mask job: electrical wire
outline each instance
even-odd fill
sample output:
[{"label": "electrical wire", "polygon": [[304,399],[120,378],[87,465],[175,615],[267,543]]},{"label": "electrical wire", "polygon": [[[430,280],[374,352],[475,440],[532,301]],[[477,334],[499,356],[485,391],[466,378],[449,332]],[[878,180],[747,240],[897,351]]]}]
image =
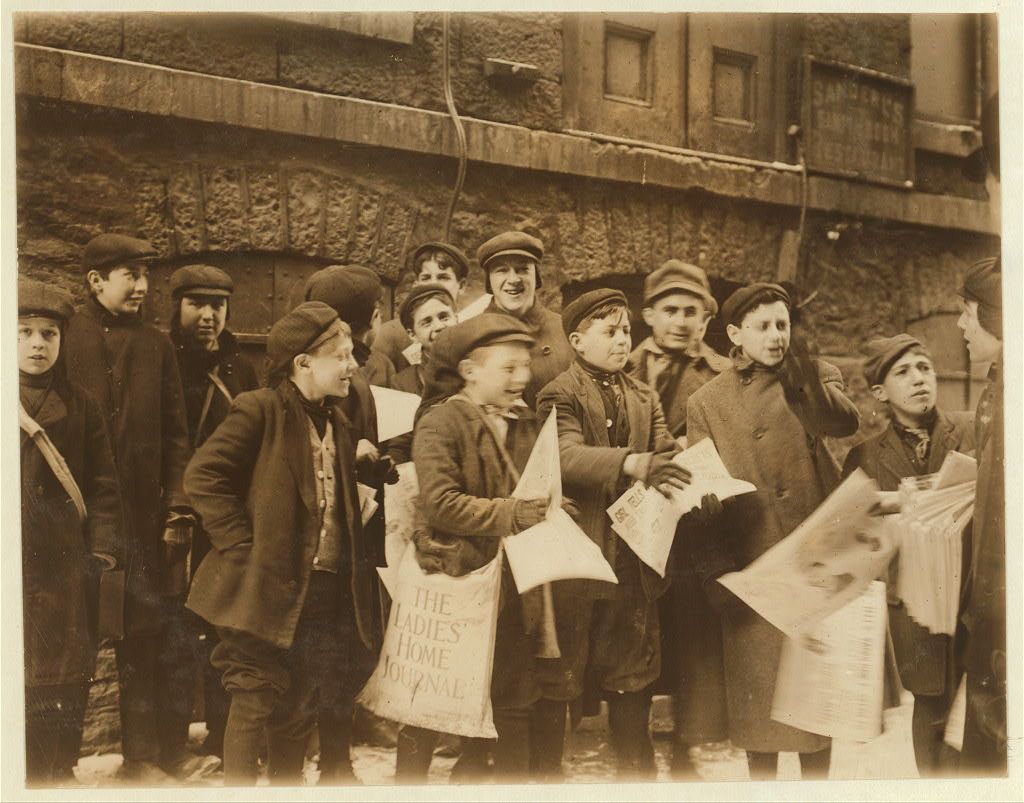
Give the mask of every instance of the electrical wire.
[{"label": "electrical wire", "polygon": [[444,238],[447,242],[450,238],[450,230],[455,208],[464,184],[467,164],[467,141],[464,127],[456,108],[452,90],[450,62],[450,12],[443,12],[443,80],[445,100],[448,112],[454,124],[458,149],[458,171],[444,222]]}]

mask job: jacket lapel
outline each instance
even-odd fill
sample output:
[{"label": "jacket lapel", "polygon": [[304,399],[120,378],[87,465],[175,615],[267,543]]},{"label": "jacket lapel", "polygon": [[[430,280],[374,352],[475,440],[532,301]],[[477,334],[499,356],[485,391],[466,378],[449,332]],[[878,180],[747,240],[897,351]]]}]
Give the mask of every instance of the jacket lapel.
[{"label": "jacket lapel", "polygon": [[935,473],[940,469],[948,451],[955,449],[957,444],[953,442],[954,425],[941,411],[938,415],[932,435],[928,464],[928,473]]},{"label": "jacket lapel", "polygon": [[296,393],[288,381],[284,381],[278,391],[284,395],[285,420],[284,424],[287,459],[301,497],[308,510],[315,513],[316,509],[316,496],[312,474],[312,455],[309,432],[305,414]]},{"label": "jacket lapel", "polygon": [[631,380],[624,376],[622,380],[625,391],[633,391],[623,393],[625,401],[627,417],[630,428],[630,441],[634,449],[641,451],[647,451],[651,438],[651,412],[650,405],[642,400],[641,395],[633,385]]},{"label": "jacket lapel", "polygon": [[582,368],[575,361],[570,369],[578,394],[583,401],[583,405],[586,417],[586,422],[590,430],[590,437],[594,438],[596,442],[591,445],[598,446],[609,446],[608,429],[605,423],[606,419],[604,405],[593,382],[586,377]]},{"label": "jacket lapel", "polygon": [[880,452],[879,459],[881,465],[898,479],[916,476],[917,472],[903,448],[898,435],[890,424],[886,430],[880,442],[879,447]]}]

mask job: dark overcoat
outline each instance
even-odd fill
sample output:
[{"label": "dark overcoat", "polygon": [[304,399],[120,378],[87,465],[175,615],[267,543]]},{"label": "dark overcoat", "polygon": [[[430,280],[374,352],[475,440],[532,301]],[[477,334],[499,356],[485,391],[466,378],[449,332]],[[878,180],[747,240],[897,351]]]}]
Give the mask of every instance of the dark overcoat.
[{"label": "dark overcoat", "polygon": [[[904,688],[916,694],[929,695],[953,694],[959,681],[953,649],[953,638],[941,633],[933,634],[911,617],[896,593],[898,559],[894,559],[888,577],[889,622],[900,678]],[[882,491],[897,491],[902,478],[915,476],[917,472],[891,423],[883,432],[853,448],[848,455],[844,465],[844,477],[859,467],[877,481]],[[973,416],[968,413],[946,413],[939,410],[932,433],[929,457],[923,473],[933,473],[939,470],[949,451],[974,452]],[[964,561],[969,565],[969,539]]]},{"label": "dark overcoat", "polygon": [[90,555],[105,554],[120,564],[124,558],[121,505],[116,471],[103,416],[97,404],[80,388],[58,378],[35,418],[63,457],[84,498],[88,516],[83,526],[73,502],[33,441],[21,432],[22,545],[25,682],[28,687],[79,683],[91,679],[96,653],[95,613],[97,570]]},{"label": "dark overcoat", "polygon": [[[794,401],[787,399],[777,373],[736,354],[733,366],[692,394],[688,408],[688,441],[693,445],[710,436],[731,475],[755,484],[757,491],[728,501],[719,522],[721,542],[730,544],[733,570],[745,567],[792,532],[838,484],[839,469],[823,444],[825,436],[844,437],[855,433],[859,419],[856,407],[844,394],[841,373],[825,362],[816,362],[821,392],[794,394]],[[735,745],[748,750],[814,752],[827,747],[829,739],[776,722],[769,717],[784,635],[748,607],[736,605],[722,616],[723,646],[730,737]]]},{"label": "dark overcoat", "polygon": [[113,316],[92,299],[69,322],[64,346],[69,379],[80,385],[99,403],[111,439],[125,517],[126,574],[125,636],[155,631],[161,624],[161,601],[165,570],[162,537],[168,509],[189,506],[182,485],[183,472],[191,454],[183,393],[173,346],[168,337],[136,316]]},{"label": "dark overcoat", "polygon": [[[319,519],[307,416],[294,386],[285,380],[275,389],[262,389],[238,395],[224,421],[196,453],[186,472],[185,485],[194,506],[201,516],[213,547],[197,570],[186,606],[215,627],[244,631],[283,649],[290,647],[308,587],[319,536]],[[376,569],[367,557],[360,519],[349,422],[336,406],[332,419],[338,462],[338,511],[348,540],[346,561],[337,582],[350,584],[355,619],[362,642],[371,650],[380,645],[379,617],[374,615],[372,597]]]}]

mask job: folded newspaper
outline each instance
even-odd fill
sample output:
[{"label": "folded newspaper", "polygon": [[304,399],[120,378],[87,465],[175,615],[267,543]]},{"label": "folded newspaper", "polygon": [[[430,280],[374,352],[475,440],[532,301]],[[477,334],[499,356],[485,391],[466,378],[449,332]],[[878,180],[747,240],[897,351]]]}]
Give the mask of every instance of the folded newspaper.
[{"label": "folded newspaper", "polygon": [[637,481],[606,510],[612,521],[612,529],[624,540],[643,562],[664,577],[678,521],[683,515],[700,506],[702,497],[712,493],[722,500],[757,490],[753,484],[731,477],[711,439],[707,438],[677,454],[673,461],[691,472],[692,482],[684,491],[674,491],[670,499]]},{"label": "folded newspaper", "polygon": [[378,432],[378,443],[413,431],[415,415],[421,403],[421,399],[418,395],[371,384],[370,388],[377,414]]}]

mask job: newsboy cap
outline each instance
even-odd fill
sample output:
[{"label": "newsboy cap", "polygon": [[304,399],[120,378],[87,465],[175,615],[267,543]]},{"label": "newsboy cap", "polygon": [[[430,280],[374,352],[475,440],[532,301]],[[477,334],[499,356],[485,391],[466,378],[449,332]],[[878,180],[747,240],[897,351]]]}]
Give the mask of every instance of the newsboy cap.
[{"label": "newsboy cap", "polygon": [[61,321],[67,321],[74,313],[73,299],[70,294],[54,285],[26,278],[18,278],[18,316],[26,316],[37,315],[55,319]]},{"label": "newsboy cap", "polygon": [[505,255],[518,255],[533,259],[537,265],[536,270],[536,284],[539,288],[542,283],[539,265],[544,255],[544,247],[541,240],[522,231],[507,231],[491,238],[478,247],[476,255],[477,260],[485,274],[485,279],[488,272],[488,263],[497,257]]},{"label": "newsboy cap", "polygon": [[86,244],[83,254],[83,265],[86,271],[95,269],[120,265],[132,262],[152,259],[158,255],[156,249],[148,241],[120,234],[104,233],[93,238]]},{"label": "newsboy cap", "polygon": [[271,363],[270,374],[276,374],[284,370],[295,356],[304,352],[339,321],[338,313],[327,304],[317,301],[308,301],[301,304],[286,314],[271,327],[267,337],[267,355]]},{"label": "newsboy cap", "polygon": [[172,297],[178,298],[185,295],[230,296],[234,287],[232,277],[224,271],[216,267],[202,264],[194,264],[181,267],[172,274],[169,281]]},{"label": "newsboy cap", "polygon": [[420,245],[414,251],[411,257],[410,264],[412,270],[416,272],[421,254],[432,251],[441,251],[447,254],[454,261],[456,274],[459,279],[466,279],[469,269],[469,260],[463,251],[452,244],[439,241],[431,241]]},{"label": "newsboy cap", "polygon": [[722,317],[725,323],[740,326],[747,312],[762,304],[783,301],[788,308],[792,306],[791,298],[784,288],[775,283],[757,282],[742,287],[733,292],[722,305]]},{"label": "newsboy cap", "polygon": [[930,356],[929,352],[919,340],[906,333],[901,333],[891,337],[874,338],[866,344],[867,353],[863,363],[863,372],[870,386],[882,384],[895,362],[906,353],[913,349],[922,351]]},{"label": "newsboy cap", "polygon": [[375,306],[382,296],[382,285],[379,276],[372,269],[359,265],[332,265],[319,270],[310,276],[305,285],[304,298],[308,301],[319,301],[327,304],[335,310],[342,321],[348,323],[356,333],[365,330],[369,325]]},{"label": "newsboy cap", "polygon": [[503,313],[483,313],[470,319],[442,331],[435,342],[433,353],[435,359],[439,350],[445,361],[454,366],[475,349],[502,343],[520,343],[530,347],[536,342],[526,325],[518,319]]},{"label": "newsboy cap", "polygon": [[619,304],[628,309],[628,302],[625,295],[621,291],[608,288],[601,288],[585,293],[568,304],[562,311],[562,319],[564,331],[567,335],[572,334],[587,317],[602,307],[612,303]]},{"label": "newsboy cap", "polygon": [[966,273],[959,293],[964,299],[977,302],[979,322],[985,330],[995,337],[1002,339],[1002,328],[1001,257],[981,259],[969,267]]},{"label": "newsboy cap", "polygon": [[455,302],[449,291],[445,286],[438,283],[424,283],[413,286],[401,305],[399,311],[399,320],[404,328],[411,330],[413,326],[415,311],[424,303],[432,298],[438,298],[451,307],[454,313]]},{"label": "newsboy cap", "polygon": [[704,270],[697,266],[674,259],[669,259],[644,279],[644,304],[649,305],[658,298],[671,292],[684,292],[702,298],[709,312],[713,315],[718,313],[718,305],[711,292],[709,281]]}]

